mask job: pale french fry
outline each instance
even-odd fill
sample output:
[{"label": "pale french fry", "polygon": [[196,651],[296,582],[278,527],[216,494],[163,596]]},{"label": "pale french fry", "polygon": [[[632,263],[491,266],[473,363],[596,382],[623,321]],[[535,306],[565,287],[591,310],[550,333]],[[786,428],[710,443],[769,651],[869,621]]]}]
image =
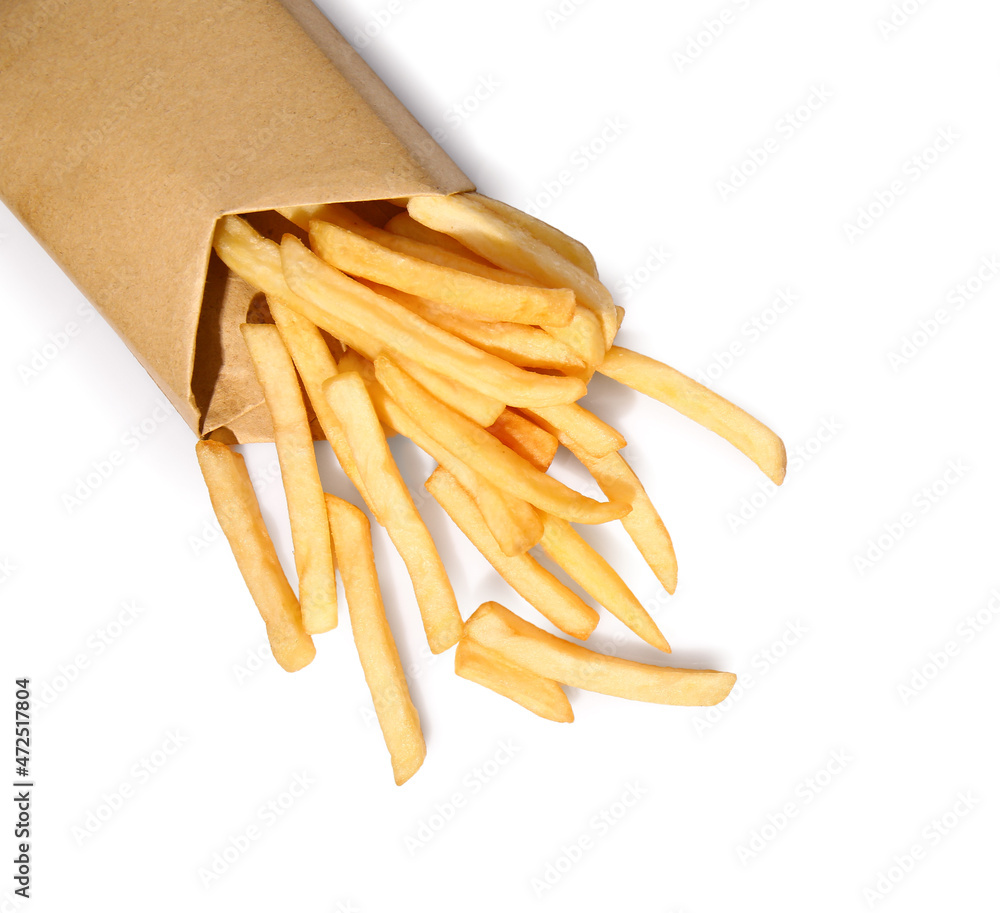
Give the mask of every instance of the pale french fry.
[{"label": "pale french fry", "polygon": [[228,540],[241,573],[264,622],[268,640],[275,659],[284,670],[292,672],[302,668],[312,661],[316,652],[312,639],[303,627],[299,604],[281,566],[262,517],[243,457],[221,442],[200,440],[196,445],[196,453],[220,527]]},{"label": "pale french fry", "polygon": [[384,524],[409,573],[431,651],[437,654],[455,645],[461,633],[462,621],[453,590],[437,550],[394,461],[363,381],[356,372],[339,373],[324,386],[325,395],[344,431],[377,516]]},{"label": "pale french fry", "polygon": [[243,324],[241,329],[272,420],[275,442],[288,508],[295,563],[299,580],[299,597],[303,626],[310,635],[332,629],[337,623],[337,600],[334,559],[322,486],[317,465],[312,434],[294,365],[276,326],[265,324]]},{"label": "pale french fry", "polygon": [[[476,320],[439,304],[382,285],[370,284],[376,292],[401,304],[438,327],[489,353],[520,367],[553,369],[568,372],[581,370],[587,367],[585,361],[572,347],[540,328],[505,322],[489,322]],[[572,324],[560,332],[575,332],[580,311],[595,320],[588,310],[575,311]],[[599,361],[603,356],[603,343],[601,343]]]},{"label": "pale french fry", "polygon": [[574,293],[567,289],[552,289],[502,283],[404,254],[329,222],[315,220],[310,223],[310,239],[313,250],[328,263],[350,275],[397,288],[408,293],[439,302],[481,320],[500,320],[531,325],[569,326],[576,305]]},{"label": "pale french fry", "polygon": [[486,524],[503,553],[511,556],[523,554],[540,541],[544,530],[539,513],[525,501],[502,491],[437,442],[403,409],[386,392],[373,377],[369,390],[379,416],[422,449],[450,473],[473,499],[483,516]]},{"label": "pale french fry", "polygon": [[569,288],[576,294],[577,302],[591,309],[601,322],[606,348],[611,346],[618,328],[617,315],[612,297],[606,288],[591,275],[522,228],[502,218],[493,210],[465,194],[457,195],[420,195],[410,198],[406,209],[414,219],[432,229],[450,235],[489,261],[507,269],[523,273],[556,288]]},{"label": "pale french fry", "polygon": [[[372,360],[387,347],[385,340],[395,340],[392,320],[383,320],[378,314],[367,315],[363,303],[350,312],[355,322],[348,320],[342,310],[329,303],[325,308],[296,294],[287,285],[282,269],[281,253],[278,245],[258,234],[246,221],[234,216],[220,218],[216,229],[214,245],[216,251],[233,272],[264,292],[270,301],[276,299]],[[462,367],[474,380],[461,386],[480,392],[483,398],[467,408],[475,409],[476,421],[483,421],[501,402],[483,391],[477,381],[476,368],[483,368],[489,390],[509,392],[508,381],[523,390],[533,384],[538,376],[518,369],[501,358],[482,352],[438,327],[439,337],[429,352],[421,347],[420,326],[407,325],[402,340],[414,343],[409,348],[400,343],[398,353],[443,377],[457,377],[450,369],[455,353],[441,350],[442,343],[450,351],[452,340],[465,348],[457,354]],[[567,392],[554,396],[559,400],[583,394],[584,387],[564,387]],[[367,323],[374,320],[383,332],[381,340]],[[349,285],[348,291],[365,287],[342,276]],[[527,331],[549,338],[540,329],[523,327]],[[328,300],[336,300],[336,291],[331,291]],[[484,356],[490,361],[478,364],[480,356]],[[572,379],[570,384],[580,384],[580,380]],[[559,368],[562,363],[550,365]]]},{"label": "pale french fry", "polygon": [[523,273],[503,269],[489,263],[473,253],[469,256],[443,248],[439,245],[416,240],[382,229],[370,223],[342,204],[326,204],[319,206],[310,206],[281,209],[280,213],[308,232],[310,222],[314,220],[324,221],[353,232],[394,251],[438,265],[502,283],[540,288],[552,288],[548,283],[539,281]]},{"label": "pale french fry", "polygon": [[236,216],[225,216],[217,222],[213,245],[216,252],[231,271],[265,293],[269,302],[278,301],[335,337],[346,345],[373,356],[381,350],[381,345],[373,341],[364,329],[343,319],[340,314],[317,305],[295,294],[288,286],[283,272],[280,248],[278,244],[260,235],[244,220]]},{"label": "pale french fry", "polygon": [[486,431],[433,398],[388,358],[380,356],[375,363],[378,380],[394,400],[436,441],[465,463],[475,466],[479,473],[502,489],[509,491],[533,505],[568,520],[585,523],[600,523],[623,517],[628,511],[628,505],[613,501],[597,502],[582,495],[542,472],[501,443]]},{"label": "pale french fry", "polygon": [[[329,351],[311,317],[321,320],[331,332],[338,333],[350,345],[356,345],[373,356],[380,351],[364,333],[336,324],[331,325],[328,315],[292,293],[281,274],[280,253],[277,245],[257,235],[249,224],[237,217],[225,217],[217,231],[216,249],[230,268],[249,282],[265,291],[271,311],[284,339],[294,334],[298,339],[300,356],[307,350],[313,353],[313,360],[322,359],[317,368],[328,369]],[[424,367],[407,358],[407,365],[419,379],[441,399],[482,425],[490,425],[503,410],[503,403]],[[315,402],[317,396],[303,377],[311,401]],[[320,356],[315,337],[327,352],[327,359]],[[302,321],[308,322],[314,332],[310,333]],[[282,321],[275,315],[276,309],[282,311]],[[323,425],[323,415],[317,412],[318,419]],[[325,411],[322,401],[318,409]]]},{"label": "pale french fry", "polygon": [[386,223],[385,230],[397,235],[416,241],[441,248],[449,252],[486,266],[490,265],[483,259],[448,235],[431,230],[417,222],[404,210]]},{"label": "pale french fry", "polygon": [[[360,235],[399,253],[418,258],[448,268],[497,282],[546,288],[549,284],[521,273],[484,265],[436,245],[401,237],[371,225],[342,205],[334,204],[318,207],[300,207],[280,211],[302,228],[308,229],[310,218],[318,218]],[[569,325],[545,327],[542,331],[583,361],[585,367],[594,367],[602,360],[607,347],[602,321],[586,307],[576,305]],[[527,367],[547,367],[562,368],[557,364],[529,363],[512,359],[512,363]],[[455,329],[446,327],[459,336],[465,337]],[[436,236],[450,237],[439,232],[432,232]],[[536,340],[535,345],[539,348],[545,347]],[[485,351],[493,351],[484,345],[480,345]],[[503,352],[495,351],[497,355],[503,356]],[[455,316],[467,316],[458,312]]]},{"label": "pale french fry", "polygon": [[599,614],[584,602],[528,554],[513,556],[504,555],[497,546],[473,500],[450,474],[438,467],[425,484],[426,488],[465,535],[512,588],[558,628],[579,639],[586,639],[597,625]]},{"label": "pale french fry", "polygon": [[536,423],[557,437],[558,441],[568,448],[574,443],[596,457],[601,457],[620,450],[626,446],[626,440],[618,431],[578,404],[573,403],[552,407],[544,407],[525,411]]},{"label": "pale french fry", "polygon": [[598,368],[601,373],[673,408],[724,438],[755,462],[775,484],[782,484],[786,469],[786,452],[783,442],[774,432],[750,415],[724,398],[666,364],[615,345],[608,351],[606,359]]},{"label": "pale french fry", "polygon": [[304,231],[308,232],[310,222],[315,219],[321,219],[350,227],[356,231],[358,226],[367,226],[366,222],[342,204],[312,204],[277,208],[276,211]]},{"label": "pale french fry", "polygon": [[559,443],[555,436],[529,419],[507,408],[487,430],[506,446],[525,459],[542,472],[547,470],[555,456]]},{"label": "pale french fry", "polygon": [[351,349],[342,361],[341,371],[355,370],[362,376],[380,421],[411,440],[454,476],[476,503],[486,523],[501,549],[507,555],[521,555],[539,542],[543,533],[542,521],[537,511],[527,502],[503,492],[435,441],[387,394],[376,379],[374,367]]},{"label": "pale french fry", "polygon": [[[547,335],[566,346],[582,360],[586,369],[594,369],[604,358],[606,347],[603,328],[598,318],[592,311],[581,305],[577,305],[570,323],[567,327],[548,327],[544,328]],[[589,381],[589,375],[585,380]]]},{"label": "pale french fry", "polygon": [[504,403],[466,385],[428,369],[416,361],[398,354],[394,356],[398,362],[410,375],[439,399],[480,426],[487,427],[493,423],[505,409]]},{"label": "pale french fry", "polygon": [[558,722],[572,722],[574,717],[570,703],[559,683],[514,666],[468,637],[463,637],[456,648],[455,661],[455,672],[459,676],[483,686],[517,703],[541,717]]},{"label": "pale french fry", "polygon": [[477,193],[470,193],[467,195],[493,210],[502,218],[523,229],[543,243],[551,247],[568,260],[597,280],[598,274],[594,257],[586,246],[577,240],[545,222],[505,203]]},{"label": "pale french fry", "polygon": [[426,755],[426,748],[417,711],[411,699],[406,679],[393,636],[386,617],[376,570],[368,520],[360,510],[349,503],[327,494],[326,499],[330,528],[340,560],[340,572],[343,580],[353,636],[361,664],[392,764],[396,785],[404,783],[420,768]]},{"label": "pale french fry", "polygon": [[465,635],[519,667],[569,686],[634,700],[685,706],[711,706],[723,700],[730,692],[736,679],[735,674],[710,670],[655,666],[597,653],[543,631],[497,603],[485,602],[466,622]]},{"label": "pale french fry", "polygon": [[671,652],[669,644],[650,615],[610,564],[577,533],[570,524],[563,520],[546,514],[543,518],[545,531],[540,544],[545,553],[573,578],[586,593],[619,619],[643,640],[664,652]]},{"label": "pale french fry", "polygon": [[668,593],[674,594],[677,583],[677,560],[670,535],[652,502],[638,478],[620,453],[615,452],[601,458],[595,458],[579,447],[570,447],[571,451],[591,473],[606,496],[631,504],[632,511],[622,519],[623,526],[653,572]]},{"label": "pale french fry", "polygon": [[[576,401],[585,391],[585,385],[577,378],[538,375],[516,367],[476,348],[435,326],[401,305],[379,295],[330,266],[310,251],[294,236],[286,235],[281,246],[282,267],[289,287],[300,297],[311,301],[339,323],[347,323],[358,331],[351,339],[332,327],[331,332],[366,355],[384,351],[394,352],[510,405],[537,406]],[[306,314],[317,324],[326,326],[310,314]],[[358,335],[364,338],[356,345]]]},{"label": "pale french fry", "polygon": [[323,431],[345,473],[368,504],[369,503],[362,480],[342,429],[323,393],[323,385],[331,377],[338,373],[336,362],[319,329],[309,320],[275,298],[269,298],[268,302],[271,314],[306,390],[307,395]]}]

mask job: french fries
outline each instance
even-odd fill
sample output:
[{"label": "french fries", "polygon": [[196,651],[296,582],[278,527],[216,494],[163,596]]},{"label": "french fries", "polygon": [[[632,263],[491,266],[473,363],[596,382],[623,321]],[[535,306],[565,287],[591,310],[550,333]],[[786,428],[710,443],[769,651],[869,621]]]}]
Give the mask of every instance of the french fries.
[{"label": "french fries", "polygon": [[324,394],[343,429],[376,514],[384,524],[409,572],[422,618],[429,647],[433,653],[441,652],[456,644],[461,634],[462,621],[454,594],[438,552],[391,455],[377,416],[361,377],[353,372],[334,376],[325,384]]},{"label": "french fries", "polygon": [[293,362],[276,327],[262,324],[244,324],[241,329],[271,416],[283,485],[287,499],[295,562],[299,580],[299,597],[303,626],[307,632],[315,634],[332,629],[337,623],[337,596],[334,561],[322,486],[316,461],[313,439]]},{"label": "french fries", "polygon": [[304,630],[298,601],[284,573],[263,520],[243,457],[221,442],[200,440],[196,445],[197,457],[217,519],[230,545],[243,578],[264,622],[270,647],[277,663],[288,672],[298,671],[312,661],[316,651],[311,636]]},{"label": "french fries", "polygon": [[585,245],[549,224],[505,203],[477,193],[468,193],[468,197],[495,211],[497,214],[523,229],[543,243],[559,253],[595,279],[599,278],[594,257]]},{"label": "french fries", "polygon": [[505,408],[504,403],[456,381],[427,369],[411,359],[396,355],[398,362],[407,372],[433,395],[480,426],[487,427],[496,421]]},{"label": "french fries", "polygon": [[344,370],[357,370],[364,379],[374,406],[381,422],[409,438],[449,472],[475,501],[491,533],[504,553],[508,555],[520,555],[539,542],[543,534],[543,527],[540,516],[530,504],[499,489],[433,439],[396,403],[387,395],[375,377],[375,368],[370,362],[356,361],[349,352],[342,363]]},{"label": "french fries", "polygon": [[417,241],[434,248],[442,249],[484,266],[489,266],[488,262],[471,251],[449,236],[429,229],[417,222],[404,210],[390,219],[385,226],[386,231],[411,240]]},{"label": "french fries", "polygon": [[389,359],[383,356],[376,360],[376,376],[384,388],[419,425],[444,448],[466,463],[474,463],[483,476],[534,505],[555,515],[581,523],[600,523],[620,518],[628,512],[628,505],[613,501],[598,502],[570,489],[562,483],[540,471],[484,430],[436,400]]},{"label": "french fries", "polygon": [[578,446],[592,456],[599,458],[623,449],[627,443],[624,437],[616,430],[576,403],[548,407],[539,407],[533,410],[525,410],[537,424],[554,436],[558,441],[569,449]]},{"label": "french fries", "polygon": [[618,329],[618,321],[613,300],[609,292],[598,280],[517,223],[467,195],[420,195],[409,199],[407,210],[414,219],[428,227],[452,236],[489,261],[557,287],[572,289],[576,293],[577,301],[592,311],[601,323],[606,348],[611,346]]},{"label": "french fries", "polygon": [[728,695],[736,679],[734,674],[710,670],[660,667],[600,654],[547,633],[494,602],[485,602],[466,622],[465,634],[510,663],[538,675],[551,678],[568,686],[634,700],[686,706],[710,706],[718,703]]},{"label": "french fries", "polygon": [[559,565],[593,598],[648,643],[665,652],[670,652],[670,646],[646,610],[621,578],[601,555],[586,542],[567,521],[545,514],[544,519],[544,533],[540,547]]},{"label": "french fries", "polygon": [[561,630],[579,639],[586,639],[597,625],[599,618],[598,613],[583,601],[529,555],[510,556],[503,554],[496,544],[471,498],[452,476],[439,467],[425,483],[428,490],[459,528],[511,587],[538,611]]},{"label": "french fries", "polygon": [[[412,312],[344,275],[314,254],[292,235],[286,235],[281,244],[281,262],[286,281],[296,295],[310,302],[327,316],[327,323],[346,324],[355,330],[348,344],[371,357],[386,351],[403,355],[440,374],[452,377],[469,386],[510,405],[551,405],[574,401],[584,394],[584,385],[576,378],[532,374],[480,350],[434,326]],[[308,314],[317,324],[325,325]]]},{"label": "french fries", "polygon": [[322,392],[324,383],[337,373],[336,361],[316,325],[275,298],[269,300],[269,309],[302,382],[321,427],[343,470],[368,504],[365,488],[343,431]]},{"label": "french fries", "polygon": [[574,350],[578,328],[578,312],[574,313],[570,326],[559,330],[559,335],[568,335],[571,342],[565,343],[554,337],[555,327],[549,333],[537,327],[500,321],[490,322],[478,320],[422,298],[380,285],[367,283],[372,289],[410,309],[431,323],[483,350],[520,367],[550,369],[570,372],[585,369],[588,363]]},{"label": "french fries", "polygon": [[507,408],[487,430],[506,446],[531,463],[537,469],[543,472],[547,470],[555,456],[559,443],[555,436],[514,411]]},{"label": "french fries", "polygon": [[721,436],[754,461],[776,485],[782,483],[786,469],[786,452],[782,440],[763,424],[732,403],[697,382],[667,365],[627,349],[615,346],[610,349],[605,360],[598,368],[600,372],[613,379],[666,404]]},{"label": "french fries", "polygon": [[386,618],[376,571],[368,520],[360,510],[347,502],[328,494],[326,498],[330,529],[341,561],[340,566],[355,644],[391,760],[396,784],[403,785],[419,768],[427,754],[418,714],[410,697],[408,686],[392,633]]},{"label": "french fries", "polygon": [[455,659],[455,671],[457,675],[479,684],[517,703],[541,717],[557,722],[572,722],[574,718],[571,706],[565,693],[557,682],[529,672],[505,661],[497,654],[481,646],[470,637],[465,637],[457,645]]},{"label": "french fries", "polygon": [[313,219],[309,227],[312,248],[329,264],[350,275],[393,286],[404,292],[439,302],[481,320],[499,320],[516,323],[560,327],[569,325],[575,308],[575,295],[567,289],[551,289],[507,284],[427,261],[392,250],[353,232],[328,222]]},{"label": "french fries", "polygon": [[[786,457],[781,439],[741,409],[668,366],[613,344],[624,314],[599,280],[595,261],[587,247],[543,222],[489,197],[471,193],[358,203],[293,206],[278,211],[310,236],[308,246],[290,233],[277,245],[236,215],[219,219],[212,246],[231,271],[265,293],[274,325],[242,327],[274,425],[290,514],[301,593],[297,600],[274,552],[241,457],[219,442],[199,442],[198,455],[214,507],[266,626],[275,657],[288,670],[300,669],[316,654],[311,636],[336,624],[334,554],[343,580],[354,638],[398,784],[407,781],[424,762],[426,746],[381,597],[367,518],[357,507],[323,492],[298,378],[341,467],[397,549],[409,573],[430,650],[436,654],[456,645],[455,672],[549,720],[570,723],[574,715],[563,686],[656,703],[706,707],[726,698],[736,678],[730,672],[657,666],[600,654],[540,629],[498,603],[485,602],[464,622],[443,562],[386,442],[392,433],[407,437],[438,464],[424,485],[434,500],[514,591],[564,634],[585,641],[598,625],[601,614],[529,553],[537,545],[581,591],[647,643],[669,654],[669,642],[625,580],[571,525],[619,521],[667,592],[677,587],[677,561],[669,531],[622,453],[627,441],[620,431],[578,403],[595,371],[660,400],[732,442],[780,484]],[[595,501],[548,474],[560,445],[576,456],[608,500]]]},{"label": "french fries", "polygon": [[581,448],[574,445],[570,449],[591,473],[606,496],[630,504],[631,510],[621,521],[624,528],[663,587],[672,595],[676,590],[678,570],[676,556],[670,534],[641,483],[621,454],[616,452],[600,458],[593,457]]}]

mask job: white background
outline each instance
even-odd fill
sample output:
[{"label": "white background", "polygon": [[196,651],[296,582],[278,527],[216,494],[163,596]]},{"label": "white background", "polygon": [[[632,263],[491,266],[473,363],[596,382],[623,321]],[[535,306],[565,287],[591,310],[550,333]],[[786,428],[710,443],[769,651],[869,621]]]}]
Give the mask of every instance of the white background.
[{"label": "white background", "polygon": [[[450,654],[429,659],[406,577],[382,535],[376,541],[385,594],[429,744],[426,765],[404,788],[395,787],[347,626],[319,638],[317,661],[294,677],[257,658],[264,632],[225,543],[197,544],[212,518],[186,426],[158,408],[159,392],[124,347],[7,211],[0,214],[4,330],[0,337],[4,415],[0,667],[10,709],[14,676],[31,675],[37,701],[34,728],[34,898],[26,909],[310,911],[651,909],[659,912],[995,909],[998,771],[994,678],[1000,634],[997,505],[997,289],[994,271],[970,298],[959,291],[999,249],[997,5],[981,1],[907,3],[894,33],[879,30],[892,2],[586,2],[474,5],[452,0],[326,1],[323,6],[348,37],[369,26],[363,54],[484,192],[541,214],[592,247],[604,278],[628,309],[621,340],[693,374],[713,369],[713,386],[778,430],[790,449],[789,479],[776,495],[741,453],[668,409],[598,378],[587,401],[626,432],[632,461],[673,533],[681,567],[678,594],[666,598],[618,526],[593,535],[674,643],[672,661],[738,672],[737,695],[716,711],[643,705],[574,692],[575,723],[552,725],[453,675]],[[464,612],[494,597],[543,624],[427,506]],[[590,645],[636,659],[661,660],[605,617]],[[265,513],[290,567],[281,484],[262,486]],[[261,836],[208,886],[199,874],[255,824]],[[116,449],[124,460],[75,508],[63,499]],[[863,234],[845,230],[896,180],[905,189]],[[735,193],[721,187],[750,156],[770,139],[770,154]],[[430,465],[409,446],[396,450],[416,492]],[[268,812],[298,776],[310,786],[276,818]],[[267,474],[275,459],[269,445],[246,448],[252,470]],[[324,452],[325,481],[338,494],[348,489]],[[79,331],[56,353],[45,347],[74,323]],[[8,862],[0,867],[0,898],[13,888]],[[772,303],[783,290],[795,303],[781,312]]]}]

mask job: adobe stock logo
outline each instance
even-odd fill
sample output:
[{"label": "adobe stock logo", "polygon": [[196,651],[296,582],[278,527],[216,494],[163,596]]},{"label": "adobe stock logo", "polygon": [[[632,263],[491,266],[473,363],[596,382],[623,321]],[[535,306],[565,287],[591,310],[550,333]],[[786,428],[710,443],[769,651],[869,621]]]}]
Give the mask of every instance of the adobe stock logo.
[{"label": "adobe stock logo", "polygon": [[715,14],[702,20],[701,27],[688,36],[681,49],[672,52],[671,58],[678,72],[682,72],[696,61],[722,37],[735,23],[741,14],[750,8],[753,0],[736,0],[726,5],[717,10]]},{"label": "adobe stock logo", "polygon": [[919,320],[915,328],[900,339],[899,349],[888,353],[888,362],[895,374],[918,357],[940,333],[947,324],[988,287],[1000,272],[1000,263],[996,254],[983,255],[973,272],[954,285],[944,296],[944,301],[930,314]]},{"label": "adobe stock logo", "polygon": [[953,127],[947,126],[938,130],[933,140],[905,160],[900,173],[876,191],[870,200],[858,207],[855,218],[842,224],[842,229],[848,242],[852,245],[865,236],[894,206],[910,189],[921,181],[933,167],[941,161],[943,156],[951,150],[961,137]]},{"label": "adobe stock logo", "polygon": [[919,838],[903,851],[895,853],[887,866],[878,872],[873,882],[862,890],[862,894],[869,909],[873,909],[883,901],[911,874],[927,859],[930,851],[939,847],[980,803],[981,799],[970,790],[964,790],[958,793],[955,800],[948,809],[921,828]]},{"label": "adobe stock logo", "polygon": [[574,184],[578,178],[589,170],[627,130],[628,125],[618,116],[605,118],[603,124],[590,139],[578,145],[569,155],[566,165],[558,170],[550,179],[543,182],[541,189],[528,200],[522,207],[525,212],[537,218],[559,198],[565,190]]},{"label": "adobe stock logo", "polygon": [[925,6],[930,0],[904,0],[892,4],[891,8],[876,24],[883,39],[890,40],[900,33]]},{"label": "adobe stock logo", "polygon": [[785,146],[818,112],[822,111],[834,97],[834,92],[821,83],[810,87],[809,93],[796,105],[779,116],[774,123],[773,132],[757,145],[747,147],[745,157],[731,167],[727,180],[721,179],[716,182],[716,188],[723,202],[728,202],[768,163],[774,159]]},{"label": "adobe stock logo", "polygon": [[902,539],[906,537],[935,506],[941,502],[970,471],[970,467],[961,457],[949,461],[943,473],[918,491],[911,497],[908,507],[895,518],[884,523],[881,532],[870,538],[862,551],[854,555],[853,562],[858,573],[862,575],[874,568]]},{"label": "adobe stock logo", "polygon": [[372,12],[364,23],[355,29],[348,40],[356,50],[362,50],[370,46],[373,40],[383,33],[390,24],[403,10],[403,0],[389,0],[386,6]]}]

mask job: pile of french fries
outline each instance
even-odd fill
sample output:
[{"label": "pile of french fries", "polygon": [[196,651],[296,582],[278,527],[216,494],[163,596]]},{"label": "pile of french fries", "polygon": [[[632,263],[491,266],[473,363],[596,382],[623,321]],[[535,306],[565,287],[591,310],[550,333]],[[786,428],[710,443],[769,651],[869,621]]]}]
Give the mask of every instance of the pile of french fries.
[{"label": "pile of french fries", "polygon": [[[550,720],[569,722],[574,717],[562,685],[638,700],[681,705],[711,705],[725,698],[736,680],[732,673],[650,665],[602,655],[541,629],[503,606],[487,601],[464,621],[446,569],[389,449],[387,437],[397,433],[409,438],[439,464],[425,483],[430,494],[516,593],[563,633],[584,641],[599,623],[597,610],[529,553],[536,546],[564,570],[584,594],[625,623],[640,639],[667,653],[670,645],[627,584],[572,526],[620,521],[665,590],[674,593],[678,569],[670,534],[621,452],[626,442],[620,433],[578,403],[595,371],[661,401],[726,438],[780,485],[785,473],[785,450],[780,438],[741,409],[667,365],[613,344],[624,313],[599,280],[593,257],[583,245],[534,217],[475,193],[356,204],[330,204],[278,210],[290,229],[278,244],[235,215],[219,220],[213,249],[234,274],[265,294],[271,321],[241,327],[271,418],[289,514],[298,588],[297,597],[278,562],[241,455],[222,442],[201,440],[196,449],[214,508],[264,623],[275,659],[286,671],[300,670],[315,657],[314,636],[337,626],[336,568],[341,574],[357,650],[399,785],[420,768],[427,749],[381,598],[367,517],[358,507],[324,492],[317,466],[309,408],[371,516],[385,529],[408,569],[430,650],[437,654],[456,645],[455,672]],[[608,500],[596,501],[568,487],[546,472],[561,445],[587,468]]]}]

